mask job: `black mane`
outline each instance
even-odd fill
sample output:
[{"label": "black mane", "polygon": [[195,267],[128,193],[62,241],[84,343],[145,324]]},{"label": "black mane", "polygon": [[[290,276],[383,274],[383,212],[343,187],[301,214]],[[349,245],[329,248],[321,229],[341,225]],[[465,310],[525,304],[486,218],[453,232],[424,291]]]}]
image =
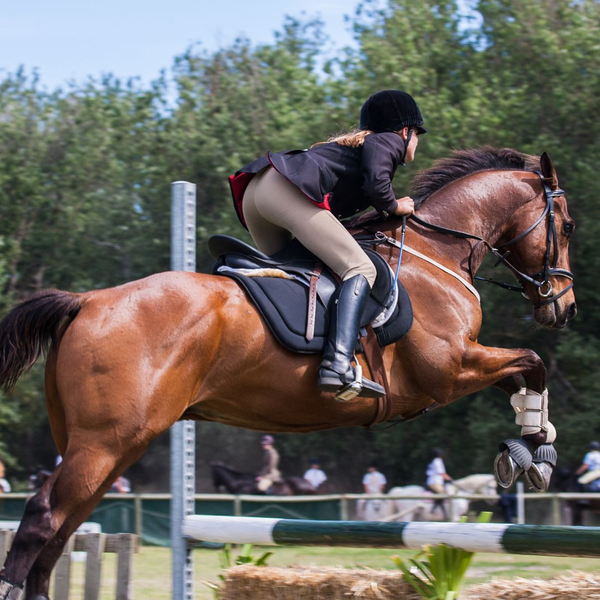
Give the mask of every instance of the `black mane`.
[{"label": "black mane", "polygon": [[411,188],[411,194],[415,200],[416,209],[434,193],[446,185],[458,179],[477,172],[488,170],[519,170],[532,172],[540,169],[539,157],[527,155],[510,148],[497,148],[490,146],[461,150],[455,150],[451,156],[437,161],[428,169],[418,173],[412,183]]}]

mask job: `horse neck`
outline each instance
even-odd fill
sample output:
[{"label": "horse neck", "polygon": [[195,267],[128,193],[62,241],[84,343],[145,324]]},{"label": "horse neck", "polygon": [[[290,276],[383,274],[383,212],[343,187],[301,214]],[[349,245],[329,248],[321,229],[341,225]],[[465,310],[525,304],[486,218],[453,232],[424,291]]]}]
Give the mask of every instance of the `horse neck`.
[{"label": "horse neck", "polygon": [[226,469],[222,466],[213,467],[213,479],[216,487],[223,485],[227,486],[230,482],[230,478],[229,474]]},{"label": "horse neck", "polygon": [[[515,226],[515,212],[533,198],[532,181],[540,181],[534,173],[520,171],[485,171],[464,177],[445,186],[433,194],[420,207],[417,215],[420,219],[436,225],[469,233],[485,240],[493,246]],[[455,258],[461,264],[471,252],[474,240],[459,240],[433,233],[429,230],[422,230],[422,234],[428,238],[428,244],[434,248],[438,248],[441,254]],[[475,273],[488,251],[487,247],[477,252],[473,259],[473,269]]]}]

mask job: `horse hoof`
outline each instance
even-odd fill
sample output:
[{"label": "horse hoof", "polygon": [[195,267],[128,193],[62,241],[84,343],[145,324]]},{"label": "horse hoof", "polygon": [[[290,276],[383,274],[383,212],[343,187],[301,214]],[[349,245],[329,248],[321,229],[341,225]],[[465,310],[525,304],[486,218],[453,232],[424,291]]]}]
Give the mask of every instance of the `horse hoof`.
[{"label": "horse hoof", "polygon": [[507,448],[497,455],[494,464],[494,473],[497,483],[503,488],[509,488],[523,472],[523,468],[519,466],[511,456],[509,450]]},{"label": "horse hoof", "polygon": [[536,492],[541,493],[545,493],[548,489],[553,469],[552,465],[547,462],[540,462],[538,463],[533,463],[529,470],[525,472],[525,476],[530,488]]},{"label": "horse hoof", "polygon": [[522,473],[530,468],[533,462],[533,457],[532,452],[528,444],[523,439],[509,439],[501,443],[499,447],[500,452],[497,456],[494,463],[494,474],[499,485],[504,488],[510,487]]},{"label": "horse hoof", "polygon": [[545,444],[536,449],[532,457],[533,462],[530,468],[526,470],[526,479],[530,488],[539,493],[543,493],[547,491],[549,486],[550,480],[553,470],[557,463],[557,453],[552,444]]},{"label": "horse hoof", "polygon": [[556,467],[557,461],[557,452],[552,444],[544,444],[536,449],[533,455],[533,463],[549,463],[552,468]]},{"label": "horse hoof", "polygon": [[0,600],[19,600],[23,594],[23,590],[22,586],[10,583],[10,582],[0,577]]}]

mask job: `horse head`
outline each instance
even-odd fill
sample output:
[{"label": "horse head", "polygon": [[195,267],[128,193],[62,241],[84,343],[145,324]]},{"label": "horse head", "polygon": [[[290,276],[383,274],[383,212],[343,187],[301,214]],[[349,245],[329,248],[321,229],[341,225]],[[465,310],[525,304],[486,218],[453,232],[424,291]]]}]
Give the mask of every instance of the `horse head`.
[{"label": "horse head", "polygon": [[468,240],[470,249],[461,266],[473,279],[483,259],[488,250],[494,254],[498,264],[502,263],[514,272],[519,284],[515,286],[489,279],[485,280],[511,290],[520,291],[533,303],[535,321],[546,327],[563,328],[577,313],[568,253],[569,239],[575,225],[568,213],[564,191],[559,188],[555,169],[547,154],[537,157],[523,154],[513,149],[482,148],[455,151],[452,156],[438,161],[429,169],[416,175],[413,188],[418,217],[414,215],[413,220],[422,227]]},{"label": "horse head", "polygon": [[570,238],[575,228],[574,220],[569,216],[565,193],[559,186],[555,169],[547,154],[543,153],[540,159],[540,170],[535,178],[518,177],[526,186],[527,193],[531,188],[534,194],[526,193],[524,203],[514,211],[503,234],[497,243],[495,253],[498,258],[513,270],[523,289],[523,294],[533,303],[535,320],[541,325],[552,328],[563,328],[577,313],[568,251]]},{"label": "horse head", "polygon": [[225,467],[221,462],[211,462],[210,466],[212,478],[214,488],[218,493],[223,488],[227,489],[224,475],[224,471]]}]

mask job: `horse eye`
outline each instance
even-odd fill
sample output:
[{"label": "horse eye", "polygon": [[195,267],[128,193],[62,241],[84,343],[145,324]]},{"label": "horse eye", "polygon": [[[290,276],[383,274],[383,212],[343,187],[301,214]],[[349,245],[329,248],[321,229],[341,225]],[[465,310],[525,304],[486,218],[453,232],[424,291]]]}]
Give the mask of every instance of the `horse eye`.
[{"label": "horse eye", "polygon": [[564,223],[563,226],[563,230],[566,235],[570,235],[573,232],[574,228],[573,224],[569,223]]}]

